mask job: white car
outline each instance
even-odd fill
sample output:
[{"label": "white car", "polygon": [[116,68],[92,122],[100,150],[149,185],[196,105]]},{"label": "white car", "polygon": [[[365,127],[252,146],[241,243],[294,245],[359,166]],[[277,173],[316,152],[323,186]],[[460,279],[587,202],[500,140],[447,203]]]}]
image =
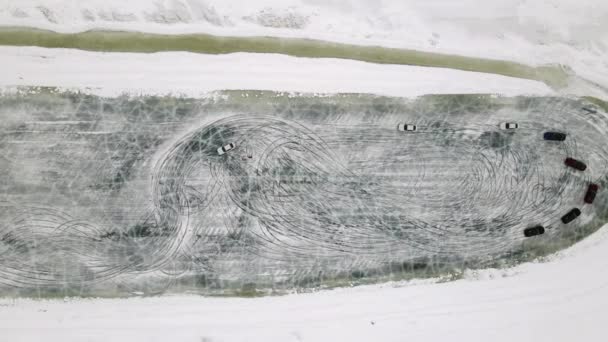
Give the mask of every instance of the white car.
[{"label": "white car", "polygon": [[399,131],[415,131],[417,130],[417,126],[412,124],[399,123],[397,128],[398,128]]},{"label": "white car", "polygon": [[502,129],[516,129],[518,128],[518,124],[516,123],[502,122],[504,123],[500,123],[499,127]]},{"label": "white car", "polygon": [[236,147],[235,143],[230,143],[226,145],[217,149],[218,155],[220,155],[220,156],[233,149]]}]

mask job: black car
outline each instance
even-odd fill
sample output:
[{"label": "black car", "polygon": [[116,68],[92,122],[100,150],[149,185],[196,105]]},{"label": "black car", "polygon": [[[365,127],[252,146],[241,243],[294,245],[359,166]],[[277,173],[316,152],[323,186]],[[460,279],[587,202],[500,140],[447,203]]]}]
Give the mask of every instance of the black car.
[{"label": "black car", "polygon": [[565,165],[571,167],[580,171],[585,171],[587,167],[586,164],[578,160],[569,157],[564,160]]},{"label": "black car", "polygon": [[591,183],[588,187],[587,191],[584,198],[584,202],[589,204],[593,203],[594,200],[598,191],[599,187],[597,184]]},{"label": "black car", "polygon": [[530,237],[538,235],[544,234],[545,230],[543,226],[540,225],[524,229],[524,236],[526,237]]},{"label": "black car", "polygon": [[582,109],[592,114],[596,114],[598,112],[595,109],[587,107],[582,107]]},{"label": "black car", "polygon": [[543,136],[544,140],[557,141],[563,141],[566,139],[566,135],[565,133],[553,132],[545,132]]},{"label": "black car", "polygon": [[580,216],[581,212],[578,208],[574,208],[571,210],[561,218],[561,219],[564,224],[568,224],[579,216]]}]

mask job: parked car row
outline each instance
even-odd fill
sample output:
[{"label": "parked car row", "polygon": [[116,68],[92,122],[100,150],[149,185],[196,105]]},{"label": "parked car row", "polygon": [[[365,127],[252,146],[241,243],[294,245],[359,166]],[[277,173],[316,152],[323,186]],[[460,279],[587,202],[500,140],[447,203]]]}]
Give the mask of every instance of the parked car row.
[{"label": "parked car row", "polygon": [[[571,222],[580,216],[581,212],[579,208],[573,208],[560,218],[563,224],[567,224]],[[541,224],[536,226],[524,229],[524,237],[530,237],[544,234],[545,229]]]},{"label": "parked car row", "polygon": [[[409,132],[417,131],[417,125],[408,123],[400,123],[396,126],[398,131]],[[517,123],[505,122],[503,122],[499,124],[499,128],[505,130],[517,129],[519,127]]]},{"label": "parked car row", "polygon": [[[600,187],[597,184],[591,183],[588,187],[584,197],[584,202],[588,204],[592,204]],[[564,160],[565,165],[579,171],[584,171],[587,169],[587,165],[582,161],[569,157]],[[566,140],[566,133],[548,131],[543,134],[543,139],[549,141],[556,141],[561,142]],[[573,221],[581,215],[581,210],[575,207],[562,216],[561,220],[563,224],[567,224]],[[530,237],[544,234],[546,228],[541,225],[534,226],[524,229],[524,237]]]},{"label": "parked car row", "polygon": [[[588,185],[588,187],[584,197],[584,202],[588,204],[592,204],[594,200],[599,189],[599,185],[592,183]],[[568,157],[564,161],[565,165],[573,168],[579,171],[585,171],[587,167],[585,163],[576,159]],[[580,216],[581,212],[579,208],[573,208],[568,212],[564,215],[561,218],[562,223],[567,224],[571,222]],[[544,132],[544,140],[560,141],[564,141],[566,138],[566,134],[558,132]],[[592,109],[582,108],[591,113],[596,113]],[[527,236],[525,232],[523,234]]]},{"label": "parked car row", "polygon": [[[406,132],[410,132],[417,131],[417,125],[408,123],[400,123],[396,126],[398,131]],[[499,128],[505,130],[509,130],[516,129],[519,127],[517,123],[507,122],[503,122],[499,124]]]},{"label": "parked car row", "polygon": [[[594,183],[590,183],[587,188],[584,198],[584,202],[588,204],[592,204],[596,196],[600,186]],[[580,209],[575,207],[562,216],[561,220],[563,224],[567,224],[571,222],[577,218],[581,215]],[[544,227],[540,225],[524,229],[524,237],[530,237],[543,234],[545,231]],[[575,160],[571,158],[566,158],[565,164],[569,166],[582,171],[586,170],[586,165],[579,161]]]}]

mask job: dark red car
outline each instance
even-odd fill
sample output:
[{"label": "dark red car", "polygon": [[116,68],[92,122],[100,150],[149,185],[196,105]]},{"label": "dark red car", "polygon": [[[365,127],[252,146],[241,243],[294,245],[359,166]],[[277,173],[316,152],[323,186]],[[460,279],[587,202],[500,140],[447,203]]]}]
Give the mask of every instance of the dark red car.
[{"label": "dark red car", "polygon": [[584,198],[584,202],[589,204],[593,203],[594,200],[596,196],[598,189],[599,191],[599,187],[597,184],[591,183],[593,184],[589,184],[587,191]]},{"label": "dark red car", "polygon": [[569,157],[564,160],[566,165],[578,170],[582,171],[586,170],[587,167],[586,164],[578,160]]}]

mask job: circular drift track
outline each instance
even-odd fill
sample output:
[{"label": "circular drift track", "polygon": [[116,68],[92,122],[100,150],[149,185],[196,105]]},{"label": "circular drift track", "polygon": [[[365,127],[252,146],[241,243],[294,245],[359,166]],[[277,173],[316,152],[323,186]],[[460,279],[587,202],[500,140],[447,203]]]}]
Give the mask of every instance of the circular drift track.
[{"label": "circular drift track", "polygon": [[[326,118],[315,124],[303,124],[298,121],[258,115],[234,115],[215,121],[188,135],[175,145],[158,167],[155,179],[157,206],[187,214],[199,240],[189,250],[213,260],[213,268],[221,273],[253,280],[266,273],[308,274],[329,273],[365,274],[413,263],[429,266],[488,264],[521,251],[527,239],[549,247],[560,234],[583,221],[588,223],[594,214],[594,207],[584,204],[583,197],[588,185],[602,180],[608,167],[606,116],[579,104],[571,107],[560,101],[540,108],[512,108],[496,111],[461,108],[458,114],[442,113],[388,113],[367,122],[357,122],[359,118]],[[575,223],[563,224],[560,218],[573,208],[582,208],[583,215]],[[568,156],[583,160],[589,167],[583,172],[565,166],[564,161]],[[566,132],[568,138],[564,142],[543,140],[544,131]],[[539,225],[545,227],[545,235],[524,237],[524,229]],[[418,125],[416,132],[397,131],[397,125],[404,122]],[[506,121],[519,123],[516,130],[500,130],[499,124]],[[233,142],[237,148],[219,156],[217,148]]]}]

